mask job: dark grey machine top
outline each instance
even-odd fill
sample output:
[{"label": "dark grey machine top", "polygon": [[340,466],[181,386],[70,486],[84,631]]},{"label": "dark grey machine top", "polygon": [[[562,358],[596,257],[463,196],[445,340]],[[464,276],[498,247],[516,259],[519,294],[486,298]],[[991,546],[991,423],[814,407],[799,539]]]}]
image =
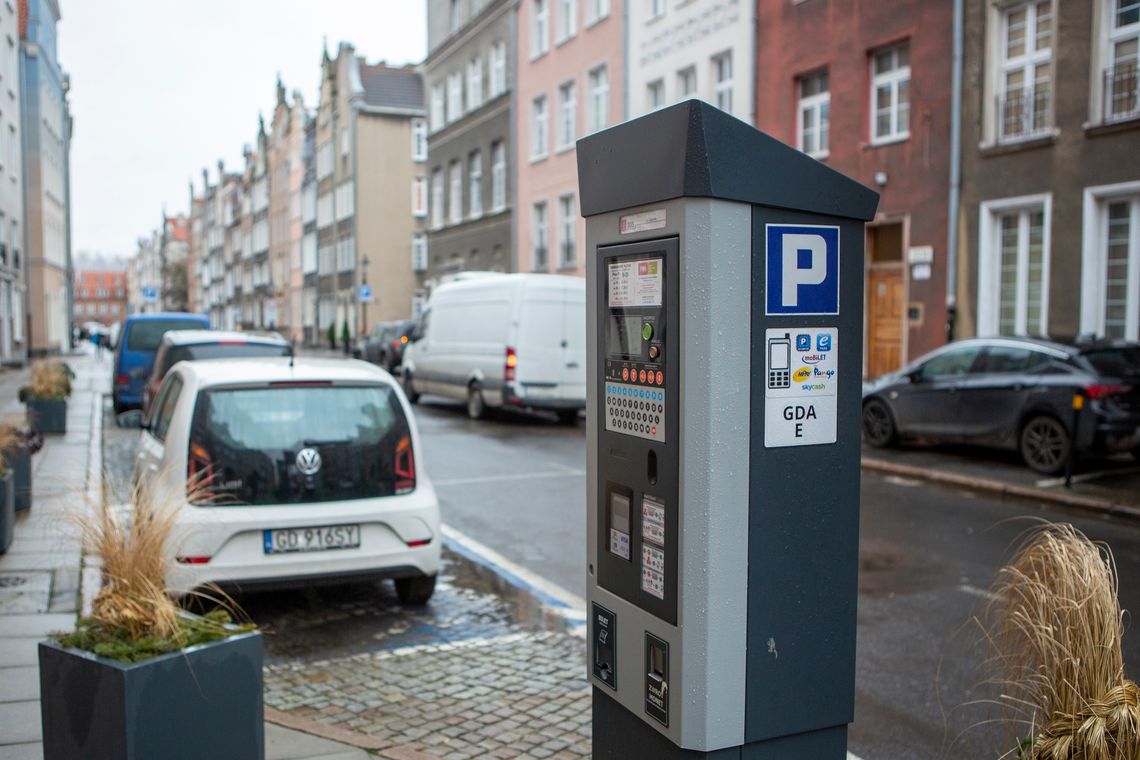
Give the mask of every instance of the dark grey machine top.
[{"label": "dark grey machine top", "polygon": [[585,217],[681,197],[708,197],[866,221],[874,219],[878,193],[701,100],[689,100],[578,140],[577,151],[581,212]]}]

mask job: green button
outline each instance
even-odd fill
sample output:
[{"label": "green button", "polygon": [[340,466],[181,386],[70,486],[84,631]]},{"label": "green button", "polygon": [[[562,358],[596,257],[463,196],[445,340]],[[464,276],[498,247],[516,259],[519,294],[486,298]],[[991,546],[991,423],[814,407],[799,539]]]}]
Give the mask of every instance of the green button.
[{"label": "green button", "polygon": [[653,336],[653,326],[649,323],[644,323],[642,330],[642,338],[646,341],[650,340]]}]

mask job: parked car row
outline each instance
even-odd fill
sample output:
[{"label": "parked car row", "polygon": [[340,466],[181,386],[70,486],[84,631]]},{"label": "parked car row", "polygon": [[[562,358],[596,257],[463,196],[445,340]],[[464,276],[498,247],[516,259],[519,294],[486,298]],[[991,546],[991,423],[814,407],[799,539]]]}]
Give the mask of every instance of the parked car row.
[{"label": "parked car row", "polygon": [[1071,454],[1077,457],[1100,456],[1121,452],[1140,457],[1140,344],[1118,341],[1063,342],[1022,338],[982,338],[957,341],[925,355],[904,368],[864,385],[862,417],[864,439],[873,447],[891,446],[904,437],[965,442],[1018,451],[1027,466],[1040,473],[1054,475],[1063,471]]}]

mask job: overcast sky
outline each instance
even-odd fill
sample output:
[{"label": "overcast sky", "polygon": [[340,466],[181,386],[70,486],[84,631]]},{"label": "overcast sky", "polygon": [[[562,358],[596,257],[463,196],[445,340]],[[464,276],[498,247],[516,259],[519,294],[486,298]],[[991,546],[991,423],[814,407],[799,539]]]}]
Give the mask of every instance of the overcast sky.
[{"label": "overcast sky", "polygon": [[421,61],[426,53],[426,18],[423,0],[62,0],[58,58],[71,79],[70,103],[76,126],[71,148],[72,249],[126,256],[134,253],[137,239],[159,225],[164,204],[169,213],[187,212],[190,179],[200,191],[202,167],[208,168],[213,183],[219,157],[230,170],[240,167],[242,145],[256,140],[259,110],[269,123],[275,102],[275,77],[279,71],[288,93],[300,89],[309,108],[316,106],[322,38],[327,37],[331,56],[343,39],[371,62],[383,60],[396,64]]}]

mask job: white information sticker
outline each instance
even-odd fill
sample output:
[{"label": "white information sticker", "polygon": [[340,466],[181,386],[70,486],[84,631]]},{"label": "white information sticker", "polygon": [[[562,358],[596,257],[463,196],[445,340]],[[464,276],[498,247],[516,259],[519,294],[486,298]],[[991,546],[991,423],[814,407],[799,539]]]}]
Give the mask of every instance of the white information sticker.
[{"label": "white information sticker", "polygon": [[661,549],[648,545],[643,545],[642,550],[642,565],[659,573],[664,573],[665,569],[665,554]]},{"label": "white information sticker", "polygon": [[619,219],[619,231],[622,235],[665,228],[667,218],[666,209],[662,208],[640,213],[623,216]]},{"label": "white information sticker", "polygon": [[610,552],[626,560],[631,560],[630,536],[622,531],[610,528]]},{"label": "white information sticker", "polygon": [[664,585],[665,582],[663,574],[648,567],[643,565],[641,577],[641,586],[642,590],[659,599],[664,599],[665,592]]},{"label": "white information sticker", "polygon": [[663,282],[663,259],[647,259],[643,260],[610,263],[608,267],[608,304],[610,308],[660,306],[662,302]]},{"label": "white information sticker", "polygon": [[829,328],[776,328],[766,330],[765,415],[765,447],[777,447],[828,444],[837,440],[838,329]]},{"label": "white information sticker", "polygon": [[642,501],[642,539],[664,546],[665,542],[665,505],[654,497],[645,495]]}]

